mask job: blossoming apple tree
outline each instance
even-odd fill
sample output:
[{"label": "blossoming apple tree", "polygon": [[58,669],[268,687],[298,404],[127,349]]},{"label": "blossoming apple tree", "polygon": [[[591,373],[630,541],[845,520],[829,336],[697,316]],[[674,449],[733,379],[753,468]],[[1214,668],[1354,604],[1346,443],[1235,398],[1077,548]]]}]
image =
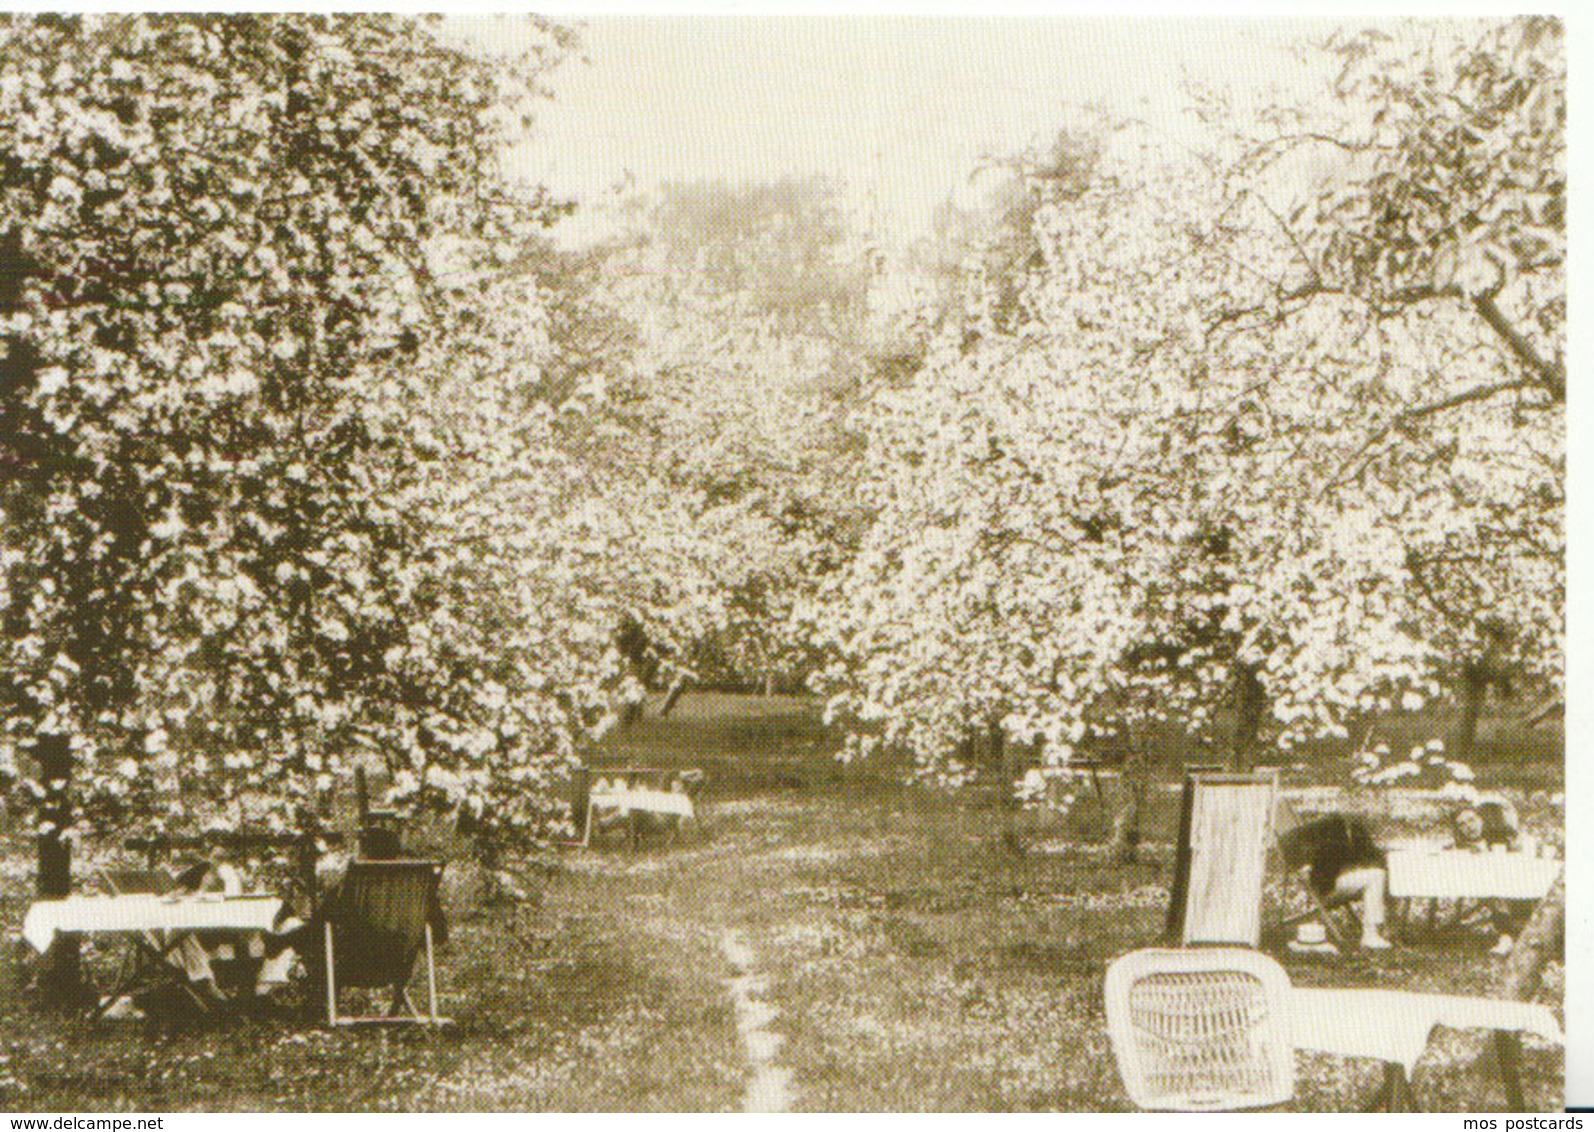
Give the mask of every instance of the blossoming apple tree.
[{"label": "blossoming apple tree", "polygon": [[[487,61],[432,22],[383,16],[10,16],[0,27],[0,485],[4,498],[4,633],[0,637],[5,746],[37,761],[42,888],[67,885],[67,826],[134,812],[179,825],[258,803],[264,822],[289,824],[363,744],[424,786],[521,828],[536,813],[546,772],[599,717],[616,677],[608,641],[570,586],[532,587],[533,572],[580,569],[551,550],[522,554],[541,515],[565,513],[552,407],[535,407],[530,376],[473,364],[507,324],[537,320],[499,280],[558,206],[497,173],[505,132],[525,127],[545,70],[568,42],[562,28],[532,21],[523,58]],[[84,805],[75,819],[66,793],[75,781]],[[535,343],[511,356],[535,366]]]},{"label": "blossoming apple tree", "polygon": [[[1553,683],[1561,678],[1563,364],[1560,360],[1561,65],[1555,29],[1516,21],[1463,32],[1437,67],[1408,57],[1402,44],[1355,51],[1334,89],[1329,123],[1277,113],[1241,132],[1226,120],[1205,154],[1181,156],[1133,125],[1108,138],[1086,191],[1059,195],[1034,214],[1043,263],[1026,281],[1020,314],[941,336],[911,383],[880,395],[869,412],[864,491],[878,518],[815,620],[834,657],[820,683],[860,752],[885,744],[910,750],[933,775],[961,780],[960,745],[974,731],[1040,744],[1058,764],[1104,726],[1136,734],[1167,720],[1246,755],[1260,736],[1280,748],[1443,693],[1458,656],[1494,648]],[[1332,150],[1334,160],[1299,160],[1313,146]]]},{"label": "blossoming apple tree", "polygon": [[693,547],[675,574],[696,579],[691,600],[655,605],[640,619],[648,636],[702,678],[741,684],[796,682],[809,661],[790,621],[796,601],[811,589],[811,580],[840,554],[851,529],[849,438],[842,421],[861,377],[860,313],[867,272],[860,249],[852,244],[833,186],[823,180],[790,178],[767,183],[668,185],[655,198],[631,202],[632,226],[604,255],[598,292],[629,329],[631,343],[615,373],[610,396],[631,425],[621,440],[592,452],[609,479],[658,496],[660,520]]}]

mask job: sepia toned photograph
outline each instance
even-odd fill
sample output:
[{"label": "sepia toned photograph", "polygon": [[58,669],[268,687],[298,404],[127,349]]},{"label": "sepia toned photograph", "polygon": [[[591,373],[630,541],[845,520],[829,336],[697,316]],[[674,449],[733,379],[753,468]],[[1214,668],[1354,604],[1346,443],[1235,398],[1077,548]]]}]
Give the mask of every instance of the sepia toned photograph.
[{"label": "sepia toned photograph", "polygon": [[0,13],[0,1108],[13,1117],[214,1112],[1558,1112],[1566,1108],[1566,34],[1556,17],[665,14]]}]

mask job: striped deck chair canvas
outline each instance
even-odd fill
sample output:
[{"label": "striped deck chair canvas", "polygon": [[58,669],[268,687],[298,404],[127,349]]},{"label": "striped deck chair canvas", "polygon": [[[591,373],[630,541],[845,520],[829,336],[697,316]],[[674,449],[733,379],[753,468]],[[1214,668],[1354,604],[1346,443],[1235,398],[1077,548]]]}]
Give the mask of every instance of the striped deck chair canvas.
[{"label": "striped deck chair canvas", "polygon": [[1255,948],[1260,940],[1262,892],[1273,834],[1273,818],[1278,788],[1276,771],[1241,774],[1201,772],[1186,776],[1167,936],[1181,945],[1204,944],[1238,944]]}]

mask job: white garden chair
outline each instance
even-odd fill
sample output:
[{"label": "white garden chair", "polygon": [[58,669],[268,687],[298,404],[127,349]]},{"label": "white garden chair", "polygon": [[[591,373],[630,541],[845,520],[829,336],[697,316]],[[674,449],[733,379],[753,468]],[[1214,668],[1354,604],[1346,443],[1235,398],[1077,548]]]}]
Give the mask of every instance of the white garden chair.
[{"label": "white garden chair", "polygon": [[1288,1001],[1291,987],[1283,968],[1271,958],[1247,949],[1225,947],[1184,950],[1144,949],[1121,956],[1108,966],[1105,987],[1107,1022],[1117,1065],[1129,1097],[1139,1108],[1151,1110],[1208,1111],[1261,1107],[1287,1102],[1294,1094],[1294,1055]]}]

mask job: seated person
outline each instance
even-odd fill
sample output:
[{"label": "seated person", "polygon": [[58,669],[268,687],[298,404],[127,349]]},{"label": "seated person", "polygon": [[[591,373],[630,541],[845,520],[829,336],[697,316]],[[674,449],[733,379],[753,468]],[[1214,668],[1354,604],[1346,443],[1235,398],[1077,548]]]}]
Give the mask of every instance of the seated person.
[{"label": "seated person", "polygon": [[1386,917],[1387,862],[1384,853],[1374,842],[1364,821],[1342,814],[1330,814],[1298,824],[1280,838],[1287,870],[1309,867],[1308,882],[1325,903],[1341,899],[1360,898],[1363,948],[1378,950],[1392,946],[1382,933]]},{"label": "seated person", "polygon": [[1454,841],[1457,848],[1483,852],[1496,848],[1510,849],[1515,846],[1519,833],[1519,819],[1513,806],[1501,797],[1486,797],[1460,810],[1454,817],[1452,823]]},{"label": "seated person", "polygon": [[607,797],[630,790],[631,784],[623,778],[616,776],[612,781],[608,778],[599,778],[592,786],[590,801],[594,804],[594,811],[591,816],[595,831],[603,833],[625,826],[631,821],[630,811],[606,802]]},{"label": "seated person", "polygon": [[[323,926],[328,919],[336,916],[344,901],[343,882],[352,858],[345,852],[328,853],[319,859],[316,866],[316,885],[320,894],[309,922],[291,916],[278,926],[276,933],[266,941],[265,952],[268,958],[275,958],[290,950],[311,960],[319,955],[324,944]],[[433,891],[427,911],[427,920],[431,924],[435,946],[442,946],[448,939],[449,924],[438,893]],[[367,846],[381,844],[382,852],[365,855],[364,860],[398,859],[405,855],[400,839],[396,836],[390,839],[361,839]]]},{"label": "seated person", "polygon": [[[1520,826],[1518,815],[1510,802],[1497,796],[1489,796],[1459,810],[1452,819],[1452,831],[1455,848],[1463,850],[1483,853],[1497,848],[1508,850],[1514,848],[1519,838]],[[1514,945],[1514,938],[1531,915],[1534,901],[1494,901],[1488,903],[1494,928],[1498,934],[1492,953],[1502,955],[1509,953]]]},{"label": "seated person", "polygon": [[[669,794],[682,796],[695,807],[695,799],[704,779],[704,773],[697,768],[672,773],[667,776],[665,790]],[[645,814],[644,831],[678,833],[684,821],[683,815],[674,813]]]},{"label": "seated person", "polygon": [[[192,993],[200,1002],[210,1004],[223,1002],[227,999],[218,984],[213,962],[213,953],[223,937],[217,937],[210,933],[184,932],[174,945],[164,951],[166,963],[182,972]],[[186,867],[172,878],[170,886],[158,885],[164,892],[179,894],[218,893],[237,896],[242,890],[241,880],[236,869],[230,864],[205,860]]]}]

